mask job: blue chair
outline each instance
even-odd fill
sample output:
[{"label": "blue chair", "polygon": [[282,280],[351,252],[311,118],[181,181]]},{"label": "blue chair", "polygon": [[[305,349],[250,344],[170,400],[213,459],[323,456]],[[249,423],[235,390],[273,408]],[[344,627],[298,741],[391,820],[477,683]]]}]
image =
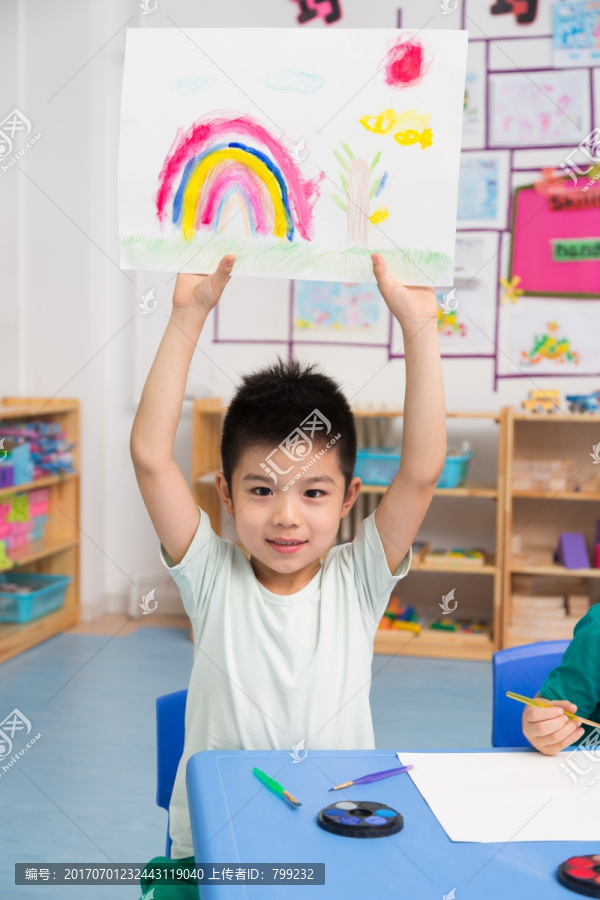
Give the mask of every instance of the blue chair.
[{"label": "blue chair", "polygon": [[[185,712],[187,696],[187,690],[180,691],[158,697],[156,701],[157,741],[157,792],[156,799],[157,805],[163,808],[168,812],[175,778],[179,762],[183,753],[185,726]],[[165,857],[170,858],[171,840],[168,820]]]},{"label": "blue chair", "polygon": [[561,662],[569,641],[568,639],[534,643],[510,648],[494,653],[492,658],[493,680],[493,708],[492,747],[529,747],[529,743],[522,733],[521,723],[523,708],[522,704],[505,696],[508,690],[530,697],[536,696],[548,674]]}]

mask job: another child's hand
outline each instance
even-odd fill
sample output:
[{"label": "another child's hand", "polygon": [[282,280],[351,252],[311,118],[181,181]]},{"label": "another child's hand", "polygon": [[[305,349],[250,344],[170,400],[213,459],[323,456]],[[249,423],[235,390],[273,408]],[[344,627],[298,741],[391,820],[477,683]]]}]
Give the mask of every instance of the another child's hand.
[{"label": "another child's hand", "polygon": [[379,289],[389,309],[402,326],[416,324],[419,328],[431,320],[437,321],[438,315],[438,304],[434,289],[427,287],[407,287],[393,280],[389,273],[382,255],[373,253],[371,257],[373,264],[373,269]]},{"label": "another child's hand", "polygon": [[195,309],[200,312],[208,313],[218,302],[226,285],[229,280],[235,259],[235,255],[229,255],[221,259],[216,271],[210,275],[178,273],[176,281],[173,298],[173,310]]},{"label": "another child's hand", "polygon": [[522,722],[523,733],[529,742],[539,751],[546,755],[556,755],[583,735],[584,729],[580,727],[578,722],[568,718],[563,714],[562,710],[572,713],[576,712],[577,706],[567,701],[552,701],[536,697],[542,702],[555,704],[552,708],[526,706],[523,713]]}]

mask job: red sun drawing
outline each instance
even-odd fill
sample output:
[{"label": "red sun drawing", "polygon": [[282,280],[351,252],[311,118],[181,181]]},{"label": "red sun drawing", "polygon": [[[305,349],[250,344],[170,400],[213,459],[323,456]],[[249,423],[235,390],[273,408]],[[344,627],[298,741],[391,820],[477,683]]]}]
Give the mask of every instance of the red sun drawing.
[{"label": "red sun drawing", "polygon": [[418,84],[429,67],[429,62],[426,58],[424,49],[421,43],[415,40],[408,39],[400,41],[393,45],[384,59],[386,83],[392,87],[400,89]]}]

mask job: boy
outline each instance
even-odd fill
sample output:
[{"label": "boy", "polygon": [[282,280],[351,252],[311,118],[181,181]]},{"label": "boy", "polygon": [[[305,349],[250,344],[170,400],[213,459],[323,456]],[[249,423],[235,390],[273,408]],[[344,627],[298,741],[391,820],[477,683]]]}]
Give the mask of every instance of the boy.
[{"label": "boy", "polygon": [[[175,285],[172,315],[146,382],[131,433],[131,453],[140,490],[160,541],[160,557],[177,583],[193,627],[195,648],[185,716],[185,746],[176,777],[170,807],[171,858],[194,863],[185,778],[188,756],[203,749],[291,749],[304,739],[306,748],[374,748],[369,692],[374,635],[395,584],[409,571],[413,541],[429,505],[446,457],[445,407],[437,331],[437,302],[433,288],[408,288],[393,281],[381,256],[372,254],[374,271],[382,297],[404,331],[406,378],[401,466],[375,512],[363,521],[353,542],[332,547],[341,520],[350,512],[362,482],[353,476],[356,456],[356,431],[348,402],[334,381],[292,360],[249,375],[233,397],[224,420],[221,447],[222,470],[216,476],[216,487],[250,559],[232,542],[217,537],[173,459],[172,450],[191,358],[209,312],[218,302],[229,279],[235,257],[223,257],[216,272],[208,276],[179,274]],[[170,887],[156,885],[154,898],[196,897],[194,887]]]},{"label": "boy", "polygon": [[581,722],[567,718],[561,710],[576,713],[595,722],[600,722],[600,603],[594,603],[575,627],[573,637],[567,648],[560,664],[550,672],[540,690],[541,699],[555,704],[553,708],[525,707],[522,718],[523,733],[531,745],[546,755],[555,755],[574,743],[598,747],[598,733],[590,726],[581,726]]}]

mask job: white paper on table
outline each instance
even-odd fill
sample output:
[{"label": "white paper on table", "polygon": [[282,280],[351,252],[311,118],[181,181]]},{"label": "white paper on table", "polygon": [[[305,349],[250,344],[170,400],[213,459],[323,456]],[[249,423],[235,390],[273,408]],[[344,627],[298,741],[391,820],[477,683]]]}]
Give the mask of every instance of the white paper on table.
[{"label": "white paper on table", "polygon": [[585,751],[564,751],[553,757],[531,752],[435,753],[398,752],[401,764],[415,766],[408,773],[450,839],[457,842],[600,841],[600,758]]},{"label": "white paper on table", "polygon": [[[236,253],[235,274],[374,284],[370,253],[382,252],[392,276],[408,284],[447,285],[452,279],[467,42],[467,31],[375,29],[135,28],[127,30],[121,113],[119,161],[119,224],[122,268],[170,271],[210,272],[227,253]],[[384,61],[392,51],[404,54],[407,43],[422,48],[422,75],[408,85],[387,83],[396,66]]]}]

